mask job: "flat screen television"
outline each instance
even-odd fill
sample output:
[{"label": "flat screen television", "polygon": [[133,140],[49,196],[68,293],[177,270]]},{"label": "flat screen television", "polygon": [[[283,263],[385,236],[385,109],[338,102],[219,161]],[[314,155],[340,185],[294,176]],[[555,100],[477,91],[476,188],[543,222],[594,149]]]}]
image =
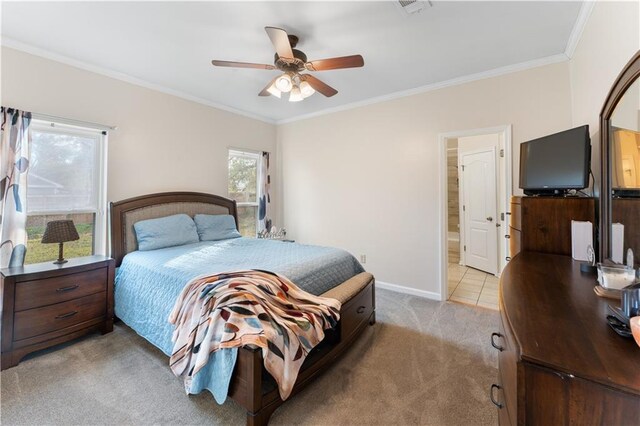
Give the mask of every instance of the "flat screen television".
[{"label": "flat screen television", "polygon": [[563,195],[570,189],[580,190],[589,187],[590,158],[591,148],[588,124],[579,127],[526,142],[521,144],[520,157],[520,187],[526,195]]}]

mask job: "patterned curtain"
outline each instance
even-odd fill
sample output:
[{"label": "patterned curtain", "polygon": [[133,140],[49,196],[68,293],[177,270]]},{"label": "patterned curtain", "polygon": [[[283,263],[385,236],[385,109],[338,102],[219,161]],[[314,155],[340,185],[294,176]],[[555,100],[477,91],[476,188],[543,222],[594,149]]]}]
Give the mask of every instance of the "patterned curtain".
[{"label": "patterned curtain", "polygon": [[29,165],[29,151],[31,139],[29,128],[31,120],[31,113],[9,108],[1,107],[0,158],[0,267],[23,265],[26,252],[26,189],[27,172]]},{"label": "patterned curtain", "polygon": [[258,232],[265,230],[269,231],[272,226],[272,221],[270,217],[270,206],[271,202],[270,195],[270,181],[269,160],[270,154],[267,152],[262,152],[261,157],[261,168],[260,166],[261,177],[260,181],[261,185],[259,196],[259,208],[258,215],[259,227]]}]

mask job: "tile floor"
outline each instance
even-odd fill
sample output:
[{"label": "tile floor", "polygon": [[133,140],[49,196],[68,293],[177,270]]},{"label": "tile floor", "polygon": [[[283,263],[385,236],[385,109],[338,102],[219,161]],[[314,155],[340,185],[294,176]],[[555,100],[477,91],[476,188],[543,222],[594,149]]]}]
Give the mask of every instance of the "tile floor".
[{"label": "tile floor", "polygon": [[491,309],[498,310],[498,278],[494,276],[478,270],[457,264],[450,263],[448,269],[448,293],[450,301],[458,302]]}]

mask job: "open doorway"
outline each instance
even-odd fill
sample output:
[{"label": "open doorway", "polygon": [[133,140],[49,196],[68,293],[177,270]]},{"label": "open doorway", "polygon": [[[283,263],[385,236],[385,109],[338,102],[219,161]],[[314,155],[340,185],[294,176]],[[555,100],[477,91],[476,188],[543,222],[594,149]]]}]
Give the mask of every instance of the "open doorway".
[{"label": "open doorway", "polygon": [[503,126],[494,128],[455,132],[440,135],[441,157],[441,261],[441,299],[498,309],[498,275],[505,265],[509,242],[504,238],[508,228],[507,208],[511,194],[511,126]]}]

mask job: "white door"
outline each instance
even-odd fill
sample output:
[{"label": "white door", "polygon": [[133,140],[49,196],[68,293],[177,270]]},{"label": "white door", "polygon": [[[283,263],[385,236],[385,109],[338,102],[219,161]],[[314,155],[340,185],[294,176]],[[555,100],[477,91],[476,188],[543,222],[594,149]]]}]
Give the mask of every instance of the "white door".
[{"label": "white door", "polygon": [[463,177],[463,204],[464,230],[464,256],[466,265],[496,275],[498,264],[498,234],[496,226],[497,220],[496,176],[495,149],[491,148],[465,153],[460,153]]}]

